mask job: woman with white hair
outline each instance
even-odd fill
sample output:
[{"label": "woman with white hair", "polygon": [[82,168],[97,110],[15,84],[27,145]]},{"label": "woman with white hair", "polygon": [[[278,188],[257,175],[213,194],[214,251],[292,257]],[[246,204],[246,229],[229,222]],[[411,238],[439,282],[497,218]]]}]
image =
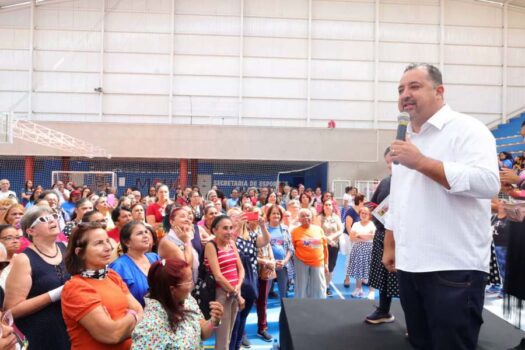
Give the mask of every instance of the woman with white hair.
[{"label": "woman with white hair", "polygon": [[294,251],[294,257],[296,277],[295,294],[296,298],[305,298],[326,299],[326,281],[325,276],[328,272],[328,250],[326,237],[322,229],[318,226],[311,224],[312,220],[312,211],[308,208],[304,208],[299,210],[299,221],[301,225],[293,230],[291,234]]},{"label": "woman with white hair", "polygon": [[13,258],[11,272],[7,279],[4,307],[12,312],[16,325],[25,336],[29,342],[31,349],[70,349],[70,342],[62,315],[60,302],[63,285],[71,277],[64,266],[65,246],[62,242],[56,242],[60,229],[58,223],[58,215],[48,206],[33,206],[25,213],[21,220],[21,226],[24,233],[32,242],[27,249]]}]

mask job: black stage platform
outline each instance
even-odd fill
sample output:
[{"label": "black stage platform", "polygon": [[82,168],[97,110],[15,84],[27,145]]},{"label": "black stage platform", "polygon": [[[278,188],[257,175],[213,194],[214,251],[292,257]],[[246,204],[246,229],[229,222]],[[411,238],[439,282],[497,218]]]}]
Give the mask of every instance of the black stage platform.
[{"label": "black stage platform", "polygon": [[[363,349],[367,350],[384,349],[412,349],[405,338],[405,319],[400,305],[397,300],[392,302],[392,311],[396,318],[393,323],[378,325],[370,325],[363,322],[365,316],[374,310],[372,301],[364,300],[320,300],[298,299],[285,299],[280,321],[280,334],[281,350],[332,350]],[[484,320],[479,339],[478,350],[505,350],[517,345],[525,333],[488,311],[484,310]]]}]

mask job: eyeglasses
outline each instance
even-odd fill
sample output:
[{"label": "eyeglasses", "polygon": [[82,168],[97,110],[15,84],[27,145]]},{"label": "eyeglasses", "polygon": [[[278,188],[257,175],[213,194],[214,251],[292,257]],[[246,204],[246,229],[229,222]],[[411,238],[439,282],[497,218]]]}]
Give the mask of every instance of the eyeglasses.
[{"label": "eyeglasses", "polygon": [[52,213],[54,214],[44,215],[39,217],[31,224],[30,228],[33,228],[40,223],[46,223],[52,220],[57,220],[59,219],[59,215],[55,213]]},{"label": "eyeglasses", "polygon": [[19,240],[23,237],[21,236],[8,236],[0,238],[0,240],[8,242],[10,242],[14,240]]}]

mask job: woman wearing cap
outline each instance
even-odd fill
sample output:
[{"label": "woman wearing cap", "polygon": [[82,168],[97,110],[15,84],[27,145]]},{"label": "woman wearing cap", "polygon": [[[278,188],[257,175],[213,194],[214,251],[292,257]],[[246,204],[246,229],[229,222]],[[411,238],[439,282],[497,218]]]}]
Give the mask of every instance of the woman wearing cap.
[{"label": "woman wearing cap", "polygon": [[65,247],[64,243],[57,243],[56,239],[60,231],[58,224],[58,216],[52,209],[46,206],[36,206],[29,209],[22,218],[21,224],[24,234],[28,236],[32,244],[22,253],[14,257],[12,263],[12,269],[7,279],[4,306],[5,310],[11,310],[17,326],[26,337],[32,349],[70,349],[69,339],[61,312],[61,296],[63,285],[70,277],[64,265]]}]

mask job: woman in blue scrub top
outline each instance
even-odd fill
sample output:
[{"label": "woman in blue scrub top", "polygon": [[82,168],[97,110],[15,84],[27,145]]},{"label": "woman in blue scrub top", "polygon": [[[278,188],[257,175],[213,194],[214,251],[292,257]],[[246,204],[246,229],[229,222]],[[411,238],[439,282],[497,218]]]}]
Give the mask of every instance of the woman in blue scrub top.
[{"label": "woman in blue scrub top", "polygon": [[147,229],[143,223],[138,221],[132,221],[123,226],[120,232],[120,241],[124,254],[108,266],[119,274],[128,287],[131,293],[144,308],[144,296],[148,291],[147,274],[152,263],[159,260],[157,253],[149,252],[151,245],[151,238]]}]

